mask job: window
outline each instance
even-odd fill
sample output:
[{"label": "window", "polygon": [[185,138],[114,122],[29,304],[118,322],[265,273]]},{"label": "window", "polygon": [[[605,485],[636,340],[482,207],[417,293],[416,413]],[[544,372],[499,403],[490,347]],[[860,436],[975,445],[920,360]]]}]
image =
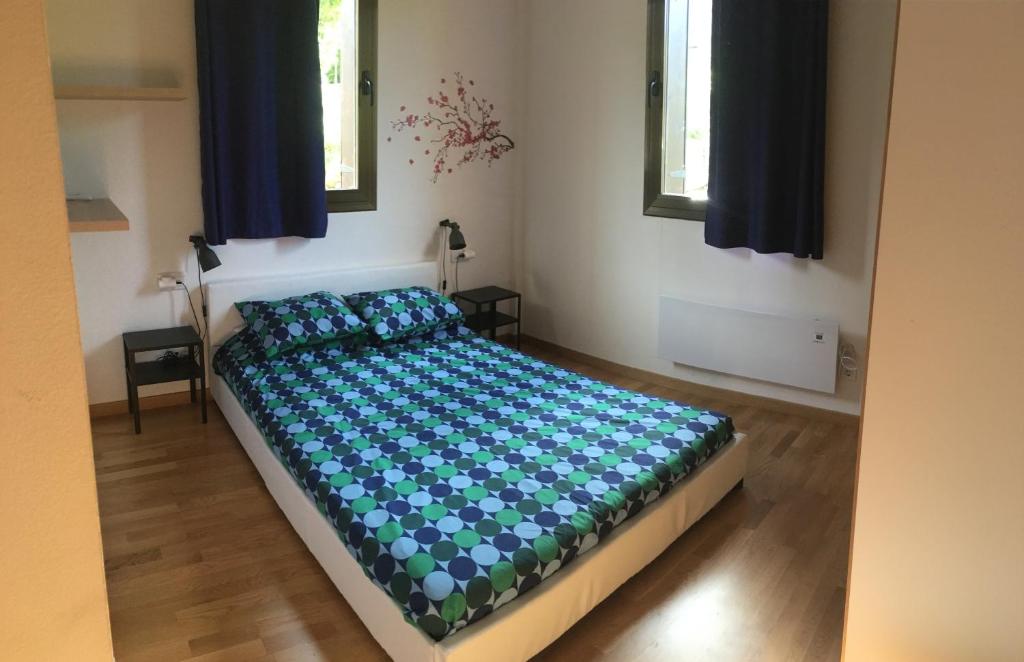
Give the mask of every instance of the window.
[{"label": "window", "polygon": [[711,0],[648,0],[648,23],[644,200],[644,214],[649,215],[704,221],[707,202],[710,142],[711,38]]},{"label": "window", "polygon": [[319,43],[324,129],[327,208],[329,212],[376,210],[376,72],[377,0],[319,0]]}]

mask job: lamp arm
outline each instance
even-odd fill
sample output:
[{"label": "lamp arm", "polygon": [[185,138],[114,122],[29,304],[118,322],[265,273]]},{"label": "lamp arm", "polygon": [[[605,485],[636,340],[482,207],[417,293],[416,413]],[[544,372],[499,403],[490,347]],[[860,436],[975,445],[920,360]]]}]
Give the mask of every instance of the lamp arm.
[{"label": "lamp arm", "polygon": [[197,267],[199,287],[201,299],[201,310],[203,321],[203,329],[200,336],[205,340],[206,335],[209,327],[208,311],[202,279],[202,274],[203,270],[199,258],[199,248],[196,244],[195,250],[197,261]]},{"label": "lamp arm", "polygon": [[198,249],[196,250],[198,273],[198,279],[201,298],[201,308],[205,324],[207,322],[208,314],[207,306],[205,298],[205,293],[203,288],[202,275],[203,270],[199,264],[199,254]]}]

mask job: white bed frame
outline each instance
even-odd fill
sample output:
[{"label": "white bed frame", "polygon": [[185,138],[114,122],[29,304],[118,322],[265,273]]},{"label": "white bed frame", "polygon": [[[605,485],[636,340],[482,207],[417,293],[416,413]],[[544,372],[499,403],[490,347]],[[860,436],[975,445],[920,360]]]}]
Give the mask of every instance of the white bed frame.
[{"label": "white bed frame", "polygon": [[[385,651],[397,662],[466,662],[478,660],[519,662],[539,653],[627,580],[641,570],[742,480],[746,470],[749,446],[739,434],[683,482],[615,530],[596,547],[522,597],[438,643],[407,622],[389,596],[366,577],[333,528],[278,459],[223,379],[215,375],[212,380],[213,397],[283,513],[350,605]],[[435,262],[380,268],[268,276],[208,283],[211,354],[242,322],[233,305],[236,301],[280,298],[324,289],[339,294],[411,285],[434,286],[436,275]]]}]

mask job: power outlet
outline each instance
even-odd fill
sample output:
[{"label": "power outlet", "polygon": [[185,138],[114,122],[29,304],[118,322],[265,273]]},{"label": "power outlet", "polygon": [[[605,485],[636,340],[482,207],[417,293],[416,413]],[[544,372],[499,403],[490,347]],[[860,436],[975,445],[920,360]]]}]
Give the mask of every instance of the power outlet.
[{"label": "power outlet", "polygon": [[842,341],[839,345],[839,367],[840,373],[845,379],[856,380],[858,372],[858,364],[856,350],[852,343]]},{"label": "power outlet", "polygon": [[451,252],[451,262],[453,263],[470,260],[476,258],[476,251],[468,248]]},{"label": "power outlet", "polygon": [[183,282],[184,276],[183,272],[166,272],[158,274],[157,283],[158,289],[165,291],[170,291],[177,288],[179,282]]}]

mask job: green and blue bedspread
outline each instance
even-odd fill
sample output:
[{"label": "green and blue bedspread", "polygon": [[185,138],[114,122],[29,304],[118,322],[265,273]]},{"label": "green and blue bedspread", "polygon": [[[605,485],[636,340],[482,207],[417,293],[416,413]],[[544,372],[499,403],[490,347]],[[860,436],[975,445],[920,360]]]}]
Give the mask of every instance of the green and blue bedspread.
[{"label": "green and blue bedspread", "polygon": [[697,467],[732,437],[733,425],[727,416],[619,388],[547,363],[455,326],[408,340],[353,349],[327,346],[266,358],[245,331],[229,339],[215,355],[214,366],[231,387],[285,467],[305,489],[368,576],[398,604],[408,620],[437,641],[478,620],[547,579]]}]

